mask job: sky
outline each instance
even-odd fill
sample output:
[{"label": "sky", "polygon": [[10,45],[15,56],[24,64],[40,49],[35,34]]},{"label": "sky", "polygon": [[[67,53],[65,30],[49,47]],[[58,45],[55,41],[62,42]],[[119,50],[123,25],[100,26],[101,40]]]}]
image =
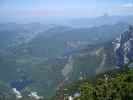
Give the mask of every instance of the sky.
[{"label": "sky", "polygon": [[92,17],[101,16],[105,14],[106,13],[110,15],[125,15],[132,14],[133,10],[133,0],[0,0],[0,17],[14,17],[12,16],[19,17],[24,17],[28,16],[33,17]]}]

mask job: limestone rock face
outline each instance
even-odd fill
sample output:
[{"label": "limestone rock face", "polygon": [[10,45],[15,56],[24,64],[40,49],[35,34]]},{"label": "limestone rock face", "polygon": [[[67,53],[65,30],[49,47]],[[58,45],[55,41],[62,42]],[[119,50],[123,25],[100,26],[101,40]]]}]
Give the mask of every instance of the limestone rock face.
[{"label": "limestone rock face", "polygon": [[115,49],[114,47],[116,58],[116,65],[119,67],[121,67],[125,64],[129,62],[133,61],[133,27],[131,26],[129,26],[129,29],[125,32],[122,34],[121,34],[119,38],[118,37],[116,41],[115,39]]}]

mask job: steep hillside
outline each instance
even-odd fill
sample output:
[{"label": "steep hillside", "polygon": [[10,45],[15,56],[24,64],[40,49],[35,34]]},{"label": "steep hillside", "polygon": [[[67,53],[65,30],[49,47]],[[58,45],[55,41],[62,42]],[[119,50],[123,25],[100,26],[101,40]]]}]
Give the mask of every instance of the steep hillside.
[{"label": "steep hillside", "polygon": [[[132,93],[133,89],[132,86],[133,82],[132,77],[133,73],[132,68],[133,68],[132,59],[132,52],[133,54],[132,48],[132,44],[133,36],[132,38],[133,31],[133,27],[129,25],[129,29],[120,35],[120,38],[117,38],[99,47],[97,46],[96,45],[95,49],[90,47],[90,46],[86,49],[81,52],[80,51],[80,56],[77,57],[79,58],[74,60],[76,61],[77,59],[75,70],[74,68],[75,74],[73,71],[71,78],[75,77],[78,78],[79,82],[75,83],[73,83],[70,85],[63,87],[59,88],[62,89],[58,91],[56,96],[54,100],[60,100],[63,98],[71,100],[72,98],[76,98],[73,100],[89,100],[87,99],[96,100],[132,100],[133,96]],[[99,76],[100,73],[105,73],[100,75]],[[91,52],[88,50],[92,50]],[[77,71],[78,74],[76,74]],[[90,76],[93,75],[92,77]]]},{"label": "steep hillside", "polygon": [[92,81],[88,80],[84,80],[74,83],[73,83],[61,88],[62,89],[58,91],[55,97],[50,100],[54,100],[87,100],[132,100],[133,96],[133,78],[133,70],[131,69],[127,69],[125,70],[115,70],[108,72],[107,72],[96,77],[95,80]]}]

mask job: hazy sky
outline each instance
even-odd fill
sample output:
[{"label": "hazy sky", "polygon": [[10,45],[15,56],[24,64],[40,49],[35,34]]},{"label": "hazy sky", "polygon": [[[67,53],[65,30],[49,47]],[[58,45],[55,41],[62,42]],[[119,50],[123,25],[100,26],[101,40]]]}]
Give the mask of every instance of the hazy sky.
[{"label": "hazy sky", "polygon": [[20,16],[18,17],[27,16],[47,16],[53,16],[74,17],[91,17],[100,16],[104,14],[105,13],[107,13],[111,15],[121,15],[132,14],[133,12],[133,0],[0,0],[0,16],[6,16],[4,17],[15,16]]}]

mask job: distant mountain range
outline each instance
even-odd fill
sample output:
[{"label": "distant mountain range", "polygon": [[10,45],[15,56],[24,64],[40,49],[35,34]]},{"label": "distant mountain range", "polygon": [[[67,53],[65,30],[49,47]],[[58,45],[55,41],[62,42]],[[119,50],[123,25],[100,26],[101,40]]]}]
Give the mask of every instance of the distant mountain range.
[{"label": "distant mountain range", "polygon": [[78,28],[83,27],[92,27],[104,25],[111,25],[122,22],[123,23],[132,24],[133,22],[133,15],[121,16],[117,15],[119,16],[115,15],[117,16],[113,15],[115,16],[107,15],[102,15],[104,16],[100,16],[95,18],[79,18],[71,19],[66,21],[65,24],[72,27],[80,27]]}]

